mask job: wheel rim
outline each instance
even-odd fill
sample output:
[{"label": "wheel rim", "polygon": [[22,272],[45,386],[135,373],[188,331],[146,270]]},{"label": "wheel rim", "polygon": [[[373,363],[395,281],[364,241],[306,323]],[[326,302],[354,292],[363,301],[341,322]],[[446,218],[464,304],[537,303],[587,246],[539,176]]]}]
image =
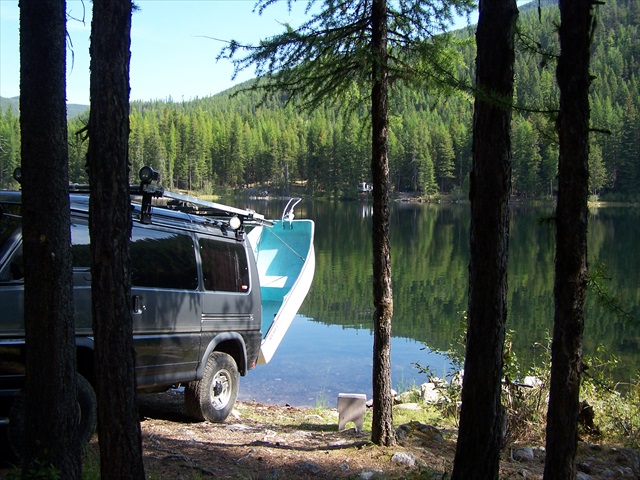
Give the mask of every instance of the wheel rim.
[{"label": "wheel rim", "polygon": [[230,373],[226,370],[219,370],[213,378],[210,393],[211,404],[215,410],[223,410],[228,404],[231,397],[231,385],[232,379]]}]

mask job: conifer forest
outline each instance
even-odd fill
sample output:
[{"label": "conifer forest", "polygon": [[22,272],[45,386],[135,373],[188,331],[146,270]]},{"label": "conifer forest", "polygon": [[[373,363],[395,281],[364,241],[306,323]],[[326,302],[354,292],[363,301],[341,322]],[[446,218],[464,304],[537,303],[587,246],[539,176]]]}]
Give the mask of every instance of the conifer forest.
[{"label": "conifer forest", "polygon": [[[370,181],[371,144],[367,101],[357,102],[367,93],[356,90],[340,93],[340,100],[312,110],[303,110],[285,93],[265,98],[260,91],[248,90],[250,82],[211,97],[180,101],[169,99],[131,102],[129,153],[133,183],[140,167],[149,164],[159,171],[163,186],[208,195],[250,188],[270,194],[286,194],[294,187],[308,195],[347,198],[357,195],[357,183]],[[389,150],[393,190],[437,198],[440,194],[462,199],[467,198],[471,151],[475,49],[473,26],[453,32],[459,45],[459,55],[452,59],[455,80],[448,92],[429,93],[426,88],[396,84],[391,87]],[[640,3],[636,0],[609,0],[597,9],[597,27],[594,33],[592,58],[590,172],[590,192],[593,199],[640,201]],[[513,176],[512,195],[525,198],[547,198],[554,195],[558,160],[558,146],[555,128],[558,99],[555,71],[559,49],[557,31],[559,12],[556,5],[521,7],[515,70],[516,90],[512,128]],[[17,99],[2,99],[0,114],[0,188],[16,188],[11,174],[20,163],[20,137]],[[84,112],[69,118],[69,157],[71,181],[86,184],[85,157],[88,143],[81,132],[88,120],[88,106]],[[344,109],[344,98],[354,100]]]}]

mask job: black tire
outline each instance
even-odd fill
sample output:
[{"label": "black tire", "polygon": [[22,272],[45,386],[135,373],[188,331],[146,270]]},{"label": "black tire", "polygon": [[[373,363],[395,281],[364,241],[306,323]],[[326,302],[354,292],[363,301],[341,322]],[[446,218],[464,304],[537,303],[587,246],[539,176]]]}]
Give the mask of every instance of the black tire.
[{"label": "black tire", "polygon": [[95,391],[89,381],[79,373],[77,376],[77,400],[80,412],[80,418],[77,432],[81,446],[88,443],[91,439],[96,429],[97,417],[97,400]]},{"label": "black tire", "polygon": [[237,397],[239,384],[239,374],[235,360],[228,354],[220,352],[212,352],[206,363],[203,376],[201,380],[189,382],[185,390],[185,406],[187,414],[192,420],[199,421],[207,420],[214,423],[224,422],[232,410]]},{"label": "black tire", "polygon": [[[89,381],[85,379],[82,375],[77,374],[77,401],[79,408],[79,416],[77,433],[81,446],[89,442],[95,432],[97,417],[97,401],[95,392]],[[25,412],[25,402],[22,394],[14,399],[9,415],[9,422],[7,434],[12,451],[16,457],[20,458],[23,447],[24,436]]]}]

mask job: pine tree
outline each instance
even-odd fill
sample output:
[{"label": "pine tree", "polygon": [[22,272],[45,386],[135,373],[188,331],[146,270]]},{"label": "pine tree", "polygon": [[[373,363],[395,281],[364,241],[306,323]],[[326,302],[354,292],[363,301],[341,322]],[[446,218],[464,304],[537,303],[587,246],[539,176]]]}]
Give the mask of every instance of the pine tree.
[{"label": "pine tree", "polygon": [[[26,379],[24,400],[17,399],[12,411],[24,414],[24,433],[21,444],[22,463],[22,478],[35,478],[47,467],[52,478],[80,479],[82,467],[77,429],[78,407],[76,400],[76,368],[71,263],[70,214],[68,188],[68,167],[65,77],[66,57],[66,3],[62,0],[25,0],[20,3],[20,107],[22,175],[22,233],[24,261],[24,298]],[[15,415],[11,421],[19,424]]]},{"label": "pine tree", "polygon": [[548,480],[573,480],[577,475],[575,460],[577,451],[580,377],[583,370],[582,349],[588,269],[587,262],[587,248],[589,125],[590,49],[593,30],[593,4],[582,0],[560,0],[561,23],[559,30],[561,52],[557,67],[557,79],[560,91],[560,107],[557,124],[559,144],[558,181],[558,197],[556,211],[556,246],[554,296],[555,304],[553,338],[551,352],[551,372],[546,434],[546,450],[544,478]]},{"label": "pine tree", "polygon": [[133,346],[133,322],[129,303],[131,287],[129,244],[132,229],[129,190],[129,79],[131,18],[133,6],[131,0],[94,0],[90,49],[91,59],[89,137],[87,160],[91,188],[89,221],[91,260],[92,314],[95,349],[101,479],[144,479],[141,432],[136,403],[135,380],[135,354]]},{"label": "pine tree", "polygon": [[476,92],[473,126],[473,165],[471,173],[469,198],[471,202],[471,210],[468,319],[459,432],[452,476],[452,480],[489,480],[498,478],[500,448],[503,440],[501,395],[503,375],[503,356],[507,310],[507,271],[512,158],[511,153],[511,104],[514,92],[515,28],[518,12],[515,0],[487,0],[481,2],[477,29]]},{"label": "pine tree", "polygon": [[[419,1],[409,1],[389,6],[385,0],[362,0],[355,2],[325,0],[318,12],[296,30],[286,25],[286,31],[248,49],[245,57],[237,58],[243,47],[234,40],[220,55],[234,60],[236,72],[254,64],[259,78],[264,76],[267,82],[258,82],[253,88],[263,88],[267,93],[288,92],[290,98],[308,107],[320,107],[328,99],[334,101],[349,100],[355,86],[363,88],[370,100],[372,142],[371,165],[373,184],[373,216],[374,338],[373,397],[374,411],[372,439],[377,444],[390,445],[395,443],[391,409],[390,360],[391,317],[393,309],[389,236],[389,193],[390,189],[389,148],[389,78],[400,79],[410,83],[431,83],[439,86],[448,85],[445,65],[449,65],[448,36],[434,36],[451,22],[454,13],[468,12],[473,4],[464,0],[446,5]],[[259,1],[259,10],[266,8],[276,0]]]}]

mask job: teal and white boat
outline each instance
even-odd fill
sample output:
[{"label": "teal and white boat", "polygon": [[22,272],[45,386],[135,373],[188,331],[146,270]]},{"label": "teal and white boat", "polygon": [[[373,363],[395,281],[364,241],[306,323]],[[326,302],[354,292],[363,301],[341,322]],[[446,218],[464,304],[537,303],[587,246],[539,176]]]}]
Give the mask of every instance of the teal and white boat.
[{"label": "teal and white boat", "polygon": [[315,255],[313,243],[315,226],[312,220],[295,220],[294,209],[301,199],[297,198],[289,200],[280,219],[271,225],[262,224],[255,227],[247,235],[253,249],[259,276],[262,302],[262,342],[258,360],[258,364],[265,364],[270,361],[295,317],[311,286],[315,270]]}]

